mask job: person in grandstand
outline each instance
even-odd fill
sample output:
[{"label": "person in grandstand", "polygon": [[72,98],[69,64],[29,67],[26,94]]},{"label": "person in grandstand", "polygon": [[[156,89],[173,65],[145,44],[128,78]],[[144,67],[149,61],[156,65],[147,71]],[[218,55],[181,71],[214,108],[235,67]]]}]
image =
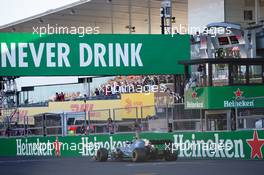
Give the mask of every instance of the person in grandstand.
[{"label": "person in grandstand", "polygon": [[135,135],[136,135],[136,139],[140,139],[141,127],[138,121],[135,121],[134,125]]},{"label": "person in grandstand", "polygon": [[114,125],[113,121],[111,117],[109,117],[107,121],[107,125],[108,131],[111,135],[112,134],[114,133]]}]

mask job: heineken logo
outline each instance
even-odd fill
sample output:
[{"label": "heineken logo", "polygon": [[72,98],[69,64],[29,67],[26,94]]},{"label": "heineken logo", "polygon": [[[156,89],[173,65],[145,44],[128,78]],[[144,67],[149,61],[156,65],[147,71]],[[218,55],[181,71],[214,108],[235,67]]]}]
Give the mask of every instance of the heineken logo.
[{"label": "heineken logo", "polygon": [[248,145],[250,146],[251,150],[251,159],[256,159],[254,158],[263,159],[263,157],[262,150],[261,150],[264,144],[264,139],[260,139],[256,130],[255,132],[254,130],[253,137],[252,139],[248,139],[246,140]]},{"label": "heineken logo", "polygon": [[194,91],[192,93],[192,99],[197,99],[198,97],[197,98],[197,93],[198,92]]},{"label": "heineken logo", "polygon": [[51,156],[53,155],[52,152],[54,148],[52,142],[51,143],[49,139],[47,142],[41,142],[39,138],[34,142],[29,142],[28,139],[23,139],[25,140],[20,139],[16,139],[17,156]]},{"label": "heineken logo", "polygon": [[117,147],[121,147],[126,145],[127,140],[125,141],[114,141],[112,136],[110,136],[108,141],[99,141],[98,142],[97,137],[93,137],[93,139],[92,139],[88,137],[83,137],[77,142],[60,142],[57,136],[54,142],[48,140],[45,142],[41,142],[39,138],[34,142],[31,142],[27,139],[16,139],[16,144],[17,150],[16,155],[19,156],[53,156],[53,155],[57,156],[61,156],[61,151],[66,152],[64,151],[78,152],[80,155],[85,156],[94,156],[97,150],[102,147],[111,150],[115,149]]},{"label": "heineken logo", "polygon": [[203,108],[204,106],[204,102],[197,101],[199,100],[198,95],[195,89],[191,94],[192,101],[191,99],[191,101],[187,101],[186,103],[186,107],[189,108]]},{"label": "heineken logo", "polygon": [[243,93],[245,93],[239,89],[239,88],[234,92],[236,99],[237,99],[241,98]]},{"label": "heineken logo", "polygon": [[237,89],[237,90],[233,92],[235,96],[234,99],[235,100],[225,100],[224,103],[224,107],[227,108],[232,108],[247,107],[254,107],[255,105],[255,101],[253,100],[243,100],[243,96],[244,92],[240,90],[240,88]]},{"label": "heineken logo", "polygon": [[[264,135],[263,131],[237,131],[235,132],[193,133],[175,133],[170,136],[173,141],[174,142],[165,144],[165,149],[169,148],[173,152],[177,151],[179,157],[192,158],[219,158],[254,159],[263,160],[264,142]],[[20,156],[63,156],[67,155],[76,156],[87,156],[91,157],[94,156],[99,148],[105,148],[109,150],[113,150],[120,147],[126,146],[126,142],[132,140],[129,140],[127,135],[110,136],[104,135],[97,135],[99,136],[79,137],[57,137],[31,138],[15,138],[13,143],[15,146],[13,150],[15,155]],[[6,152],[11,151],[3,147],[1,148],[6,150]],[[169,135],[164,134],[164,138]],[[0,145],[6,140],[2,140]],[[146,136],[145,139],[149,139]]]},{"label": "heineken logo", "polygon": [[183,134],[176,134],[172,137],[174,137],[174,143],[172,147],[172,151],[179,151],[179,157],[193,157],[197,158],[201,157],[218,158],[243,158],[245,157],[243,144],[243,140],[241,139],[228,139],[220,138],[219,134],[215,133],[213,138],[211,139],[206,140],[202,139],[196,139],[196,135],[194,134],[191,135],[191,139],[189,138],[185,138]]}]

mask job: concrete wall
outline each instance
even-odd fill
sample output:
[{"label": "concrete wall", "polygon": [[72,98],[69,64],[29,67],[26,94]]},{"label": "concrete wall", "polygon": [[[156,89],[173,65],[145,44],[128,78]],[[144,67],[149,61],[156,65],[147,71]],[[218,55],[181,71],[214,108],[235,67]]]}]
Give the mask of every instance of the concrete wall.
[{"label": "concrete wall", "polygon": [[[180,132],[168,133],[156,132],[140,133],[142,139],[155,140],[164,140],[164,139],[173,141],[173,151],[178,150],[178,156],[183,158],[218,159],[225,159],[264,160],[258,156],[263,155],[264,151],[260,146],[251,147],[254,145],[253,139],[264,139],[264,134],[262,130],[249,130],[245,131],[225,132]],[[40,156],[45,157],[49,156],[74,157],[80,157],[85,156],[86,158],[94,156],[99,147],[103,147],[109,150],[112,150],[119,147],[125,146],[127,141],[132,141],[135,134],[133,133],[116,134],[111,135],[107,134],[90,135],[86,136],[50,137],[51,136],[43,137],[32,137],[4,138],[0,138],[0,156]],[[156,146],[161,150],[167,148],[161,144]],[[254,150],[258,150],[260,154],[256,154]],[[60,146],[53,146],[58,144]]]},{"label": "concrete wall", "polygon": [[216,22],[223,22],[224,20],[225,15],[224,14],[225,10],[224,9],[224,0],[188,0],[188,20],[189,28],[192,27],[201,27],[201,28],[205,26],[209,23]]},{"label": "concrete wall", "polygon": [[[202,27],[212,22],[221,22],[226,21],[224,22],[238,23],[244,26],[251,22],[255,22],[255,0],[188,0],[188,21],[189,27]],[[246,10],[252,10],[253,12],[253,20],[244,20],[244,11]],[[264,0],[260,0],[260,5],[259,20],[264,20]]]},{"label": "concrete wall", "polygon": [[[244,26],[251,22],[255,22],[255,0],[225,0],[225,13],[226,21],[229,22],[238,23]],[[252,10],[253,12],[253,20],[244,20],[244,11],[246,10]],[[259,17],[260,15],[260,20],[264,19],[264,1],[262,0],[260,2],[260,10]]]}]

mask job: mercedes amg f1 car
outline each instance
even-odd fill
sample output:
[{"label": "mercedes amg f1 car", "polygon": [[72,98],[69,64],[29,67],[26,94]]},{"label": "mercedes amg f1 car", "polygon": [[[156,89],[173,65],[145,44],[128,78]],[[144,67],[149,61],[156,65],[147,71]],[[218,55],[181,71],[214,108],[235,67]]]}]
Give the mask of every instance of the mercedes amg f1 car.
[{"label": "mercedes amg f1 car", "polygon": [[127,142],[125,146],[117,148],[114,149],[109,152],[107,149],[103,148],[98,149],[98,150],[95,156],[95,159],[100,162],[104,162],[108,160],[108,159],[120,161],[125,160],[131,160],[134,162],[140,162],[152,160],[163,160],[161,159],[168,161],[176,161],[178,157],[178,153],[176,152],[172,152],[170,148],[172,144],[172,140],[151,140],[137,139],[131,142]]}]

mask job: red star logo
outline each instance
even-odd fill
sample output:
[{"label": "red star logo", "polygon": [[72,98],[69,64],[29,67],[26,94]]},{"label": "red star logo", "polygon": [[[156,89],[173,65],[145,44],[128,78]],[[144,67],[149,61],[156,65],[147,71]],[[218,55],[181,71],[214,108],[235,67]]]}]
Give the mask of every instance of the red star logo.
[{"label": "red star logo", "polygon": [[253,138],[254,139],[248,139],[246,140],[248,145],[251,147],[251,159],[255,159],[253,158],[258,157],[258,159],[263,159],[262,151],[261,150],[264,143],[264,139],[259,139],[257,131],[254,131]]},{"label": "red star logo", "polygon": [[241,91],[238,87],[237,91],[234,92],[234,93],[236,97],[237,98],[241,98],[243,93],[245,92]]},{"label": "red star logo", "polygon": [[55,151],[55,155],[58,156],[62,155],[61,154],[60,150],[61,146],[61,144],[58,139],[58,137],[56,137],[56,141],[54,142],[53,143]]},{"label": "red star logo", "polygon": [[197,98],[197,93],[194,91],[192,94],[192,98],[194,99]]}]

